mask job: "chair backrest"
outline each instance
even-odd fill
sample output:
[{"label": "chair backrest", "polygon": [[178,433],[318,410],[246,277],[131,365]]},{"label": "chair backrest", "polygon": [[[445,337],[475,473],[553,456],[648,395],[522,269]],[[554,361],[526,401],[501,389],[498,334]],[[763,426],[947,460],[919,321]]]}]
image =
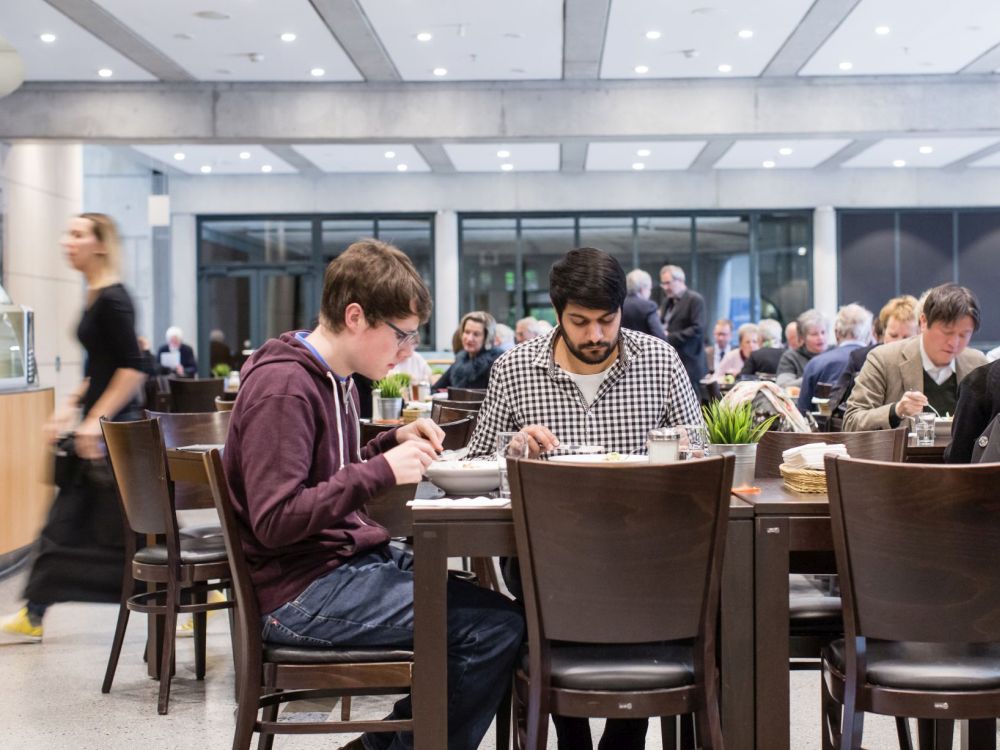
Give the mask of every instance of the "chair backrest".
[{"label": "chair backrest", "polygon": [[475,389],[452,387],[448,387],[448,399],[456,401],[481,402],[485,399],[486,393],[486,389]]},{"label": "chair backrest", "polygon": [[782,452],[791,448],[810,443],[844,444],[849,455],[853,458],[893,462],[901,462],[905,454],[907,431],[904,426],[893,430],[880,430],[848,432],[803,433],[770,431],[763,436],[758,445],[756,457],[755,476],[761,478],[781,476],[779,467],[782,462]]},{"label": "chair backrest", "polygon": [[228,433],[231,413],[212,411],[208,412],[168,413],[146,410],[146,417],[159,419],[165,446],[169,448],[193,444],[224,444]]},{"label": "chair backrest", "polygon": [[164,534],[176,541],[177,529],[173,508],[172,490],[169,479],[164,442],[158,420],[151,419],[128,422],[112,422],[102,419],[101,424],[110,462],[123,512],[131,529],[138,534]]},{"label": "chair backrest", "polygon": [[431,415],[431,419],[440,425],[444,423],[456,421],[470,415],[474,416],[478,414],[478,410],[473,410],[448,406],[442,406],[439,401],[432,402]]},{"label": "chair backrest", "polygon": [[715,632],[721,566],[734,460],[730,455],[663,465],[578,465],[528,460],[508,461],[517,547],[522,574],[530,642],[554,639],[592,643],[636,643],[684,639]]},{"label": "chair backrest", "polygon": [[400,425],[396,424],[379,424],[371,422],[360,422],[360,443],[362,447],[380,434],[393,429]]},{"label": "chair backrest", "polygon": [[184,413],[197,412],[210,412],[215,410],[215,397],[223,395],[225,378],[217,378],[193,379],[172,377],[168,379],[171,397],[171,411]]},{"label": "chair backrest", "polygon": [[476,414],[470,414],[464,418],[450,422],[438,423],[445,434],[443,444],[444,450],[458,450],[467,446],[470,441],[476,425]]},{"label": "chair backrest", "polygon": [[900,641],[975,643],[1000,641],[1000,492],[1000,464],[940,466],[867,461],[827,456],[826,463],[834,546],[840,576],[846,638],[864,637]]},{"label": "chair backrest", "polygon": [[432,402],[432,419],[434,407],[441,408],[450,408],[473,412],[478,412],[482,405],[483,401],[468,401],[445,399],[434,399]]},{"label": "chair backrest", "polygon": [[240,675],[260,675],[262,659],[262,642],[259,606],[250,574],[250,570],[242,544],[241,538],[244,533],[249,534],[235,514],[224,471],[221,453],[215,448],[205,454],[203,459],[214,504],[219,516],[231,574],[232,588],[236,598],[234,639],[240,644],[239,657],[241,664],[237,670],[238,680]]},{"label": "chair backrest", "polygon": [[235,399],[227,399],[220,396],[217,396],[214,401],[216,410],[220,412],[227,412],[232,410],[235,404]]}]

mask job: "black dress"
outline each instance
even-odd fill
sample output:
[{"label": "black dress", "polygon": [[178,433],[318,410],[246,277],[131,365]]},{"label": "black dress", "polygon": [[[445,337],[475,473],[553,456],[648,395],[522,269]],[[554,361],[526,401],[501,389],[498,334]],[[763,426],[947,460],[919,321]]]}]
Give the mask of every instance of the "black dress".
[{"label": "black dress", "polygon": [[[59,490],[33,552],[34,558],[24,596],[30,603],[45,605],[62,601],[119,602],[124,564],[123,523],[112,476],[106,461],[71,460],[59,472]],[[85,415],[103,394],[118,368],[142,370],[142,363],[134,328],[134,309],[128,293],[120,283],[101,289],[91,306],[85,310],[77,330],[77,337],[86,350],[85,375],[91,380],[80,404]],[[138,401],[132,401],[113,417],[117,421],[141,417]]]}]

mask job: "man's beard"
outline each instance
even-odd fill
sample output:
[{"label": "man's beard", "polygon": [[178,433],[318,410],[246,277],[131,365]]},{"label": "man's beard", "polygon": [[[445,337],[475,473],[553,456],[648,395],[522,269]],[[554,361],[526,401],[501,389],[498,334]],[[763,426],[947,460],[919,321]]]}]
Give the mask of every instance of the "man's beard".
[{"label": "man's beard", "polygon": [[601,341],[597,342],[589,342],[583,349],[575,347],[566,334],[564,330],[560,327],[560,331],[564,343],[571,355],[577,359],[589,365],[596,365],[604,362],[612,356],[618,344],[618,338],[617,333],[614,342]]}]

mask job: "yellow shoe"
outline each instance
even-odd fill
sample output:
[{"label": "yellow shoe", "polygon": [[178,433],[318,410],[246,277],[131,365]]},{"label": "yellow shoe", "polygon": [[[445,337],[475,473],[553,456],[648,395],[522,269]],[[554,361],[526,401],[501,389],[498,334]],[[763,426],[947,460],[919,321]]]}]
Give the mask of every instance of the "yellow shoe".
[{"label": "yellow shoe", "polygon": [[43,633],[42,625],[31,625],[26,606],[5,620],[0,627],[0,642],[11,643],[36,643],[41,642]]},{"label": "yellow shoe", "polygon": [[[189,614],[185,614],[178,618],[176,633],[176,637],[193,637],[194,633],[194,626],[193,617]],[[226,601],[226,597],[221,592],[213,590],[208,593],[207,599],[209,603],[220,603]],[[211,617],[217,612],[215,611],[210,611],[206,614]]]}]

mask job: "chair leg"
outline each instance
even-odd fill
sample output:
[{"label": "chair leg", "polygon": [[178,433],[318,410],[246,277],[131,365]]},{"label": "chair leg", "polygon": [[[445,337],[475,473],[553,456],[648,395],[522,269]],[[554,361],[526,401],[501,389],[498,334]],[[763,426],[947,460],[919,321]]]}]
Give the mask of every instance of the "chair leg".
[{"label": "chair leg", "polygon": [[109,693],[111,688],[119,659],[129,618],[130,612],[126,603],[126,595],[124,592],[121,600],[116,627],[111,650],[102,687],[102,693]]},{"label": "chair leg", "polygon": [[249,750],[259,709],[259,686],[244,685],[237,690],[237,706],[234,736],[232,750]]},{"label": "chair leg", "polygon": [[679,717],[675,716],[660,716],[661,738],[661,742],[663,750],[677,750],[677,723]]},{"label": "chair leg", "polygon": [[680,746],[681,750],[695,750],[696,746],[696,729],[695,725],[698,719],[696,714],[687,714],[680,717]]},{"label": "chair leg", "polygon": [[[279,706],[275,704],[263,708],[261,717],[262,721],[273,722],[278,720]],[[271,750],[274,738],[274,734],[261,732],[259,736],[258,745],[258,750]]]},{"label": "chair leg", "polygon": [[549,715],[546,705],[547,701],[543,701],[542,688],[539,680],[535,679],[529,683],[528,710],[525,750],[546,750]]},{"label": "chair leg", "polygon": [[[723,744],[720,716],[717,703],[713,701],[709,703],[704,711],[700,711],[693,717],[695,721],[696,738],[700,743],[701,750],[722,750]],[[692,747],[700,746],[693,743]]]},{"label": "chair leg", "polygon": [[895,721],[896,725],[898,742],[900,750],[914,750],[910,734],[908,720],[904,717],[895,717]]},{"label": "chair leg", "polygon": [[838,742],[842,718],[841,707],[830,692],[824,663],[824,670],[821,676],[821,750],[835,750]]},{"label": "chair leg", "polygon": [[160,673],[160,684],[158,702],[158,714],[163,715],[168,714],[168,708],[176,634],[178,592],[174,586],[170,586],[167,590],[165,605],[165,611],[162,616],[164,631]]},{"label": "chair leg", "polygon": [[918,745],[920,750],[952,750],[954,722],[950,720],[917,719],[918,731]]},{"label": "chair leg", "polygon": [[351,696],[346,695],[341,698],[341,721],[349,721],[351,714]]},{"label": "chair leg", "polygon": [[845,697],[842,715],[842,724],[840,740],[840,750],[861,750],[861,745],[863,734],[864,712],[857,710],[857,695],[854,687],[848,679],[845,689]]},{"label": "chair leg", "polygon": [[[207,613],[201,612],[192,614],[194,641],[195,670],[196,680],[203,680],[205,675],[207,628]],[[205,603],[208,596],[204,593],[192,594],[193,601],[197,603]]]}]

